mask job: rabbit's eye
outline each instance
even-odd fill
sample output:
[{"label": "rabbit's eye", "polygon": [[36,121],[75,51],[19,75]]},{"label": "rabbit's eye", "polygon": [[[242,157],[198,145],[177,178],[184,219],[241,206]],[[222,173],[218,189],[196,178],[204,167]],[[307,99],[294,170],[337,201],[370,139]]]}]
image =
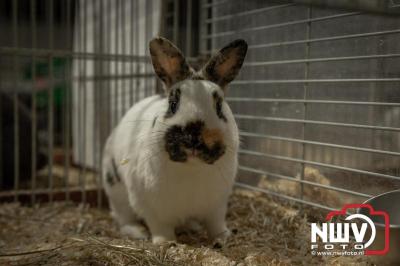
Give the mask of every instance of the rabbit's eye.
[{"label": "rabbit's eye", "polygon": [[173,114],[175,114],[177,110],[177,106],[178,106],[176,101],[172,101],[171,103],[170,101],[170,105],[169,109],[170,107],[170,112]]},{"label": "rabbit's eye", "polygon": [[226,122],[227,120],[222,110],[222,106],[223,102],[222,98],[216,93],[214,93],[213,96],[215,103],[216,113],[218,117]]},{"label": "rabbit's eye", "polygon": [[176,113],[179,107],[180,98],[181,92],[179,88],[170,92],[170,94],[168,100],[169,105],[168,110],[165,116],[166,118],[171,117]]},{"label": "rabbit's eye", "polygon": [[222,103],[219,99],[216,103],[216,111],[218,115],[221,114],[222,114]]}]

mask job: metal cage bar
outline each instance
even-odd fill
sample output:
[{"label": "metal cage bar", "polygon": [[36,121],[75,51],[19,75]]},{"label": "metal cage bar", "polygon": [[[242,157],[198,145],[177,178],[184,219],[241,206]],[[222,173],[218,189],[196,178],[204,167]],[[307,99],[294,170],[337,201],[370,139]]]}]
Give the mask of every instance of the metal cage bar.
[{"label": "metal cage bar", "polygon": [[246,67],[272,66],[286,64],[314,63],[327,62],[338,61],[361,60],[377,59],[388,58],[393,58],[400,57],[400,54],[395,53],[397,54],[390,54],[370,55],[348,56],[344,57],[340,57],[318,58],[313,58],[286,60],[275,61],[253,62],[249,62],[244,64],[245,68]]},{"label": "metal cage bar", "polygon": [[323,104],[346,105],[352,105],[375,106],[383,106],[400,107],[400,103],[392,102],[377,102],[355,101],[350,101],[328,100],[313,100],[293,99],[271,98],[260,98],[240,97],[228,97],[225,99],[229,102],[254,102],[277,103],[296,103]]},{"label": "metal cage bar", "polygon": [[280,179],[303,184],[310,185],[315,187],[322,188],[329,190],[331,190],[348,194],[356,196],[358,196],[366,198],[372,197],[372,195],[357,192],[350,190],[332,186],[328,185],[321,184],[316,182],[309,181],[302,179],[297,179],[296,177],[292,177],[274,173],[269,172],[257,169],[250,167],[243,166],[239,166],[238,170],[248,171],[248,172],[260,174],[270,176],[268,177],[278,178]]},{"label": "metal cage bar", "polygon": [[348,123],[334,122],[324,121],[308,120],[302,119],[282,118],[278,117],[258,116],[249,115],[235,114],[235,118],[240,119],[256,120],[265,121],[287,122],[292,123],[303,123],[319,125],[336,126],[353,128],[372,129],[378,130],[395,131],[400,131],[400,128],[394,127],[375,126],[373,125],[354,124]]},{"label": "metal cage bar", "polygon": [[[69,188],[70,172],[71,163],[70,160],[71,152],[70,148],[71,126],[71,110],[70,106],[71,104],[71,100],[72,76],[71,67],[72,69],[72,57],[67,57],[66,77],[67,81],[67,87],[65,97],[65,135],[64,146],[65,154],[64,167],[64,171],[66,192],[66,200],[70,200]],[[67,41],[68,44],[72,43],[73,36],[72,29],[72,16],[71,5],[70,0],[68,0],[67,5],[66,15]]]},{"label": "metal cage bar", "polygon": [[[19,162],[20,164],[19,157],[19,125],[19,100],[18,93],[14,91],[13,95],[13,99],[14,127],[14,190],[15,192],[19,190]],[[12,5],[13,14],[12,12],[13,35],[13,44],[16,48],[19,46],[18,37],[18,0],[13,0]],[[13,65],[14,85],[15,89],[18,85],[18,59],[14,54],[13,59]],[[14,201],[18,201],[18,196],[19,195],[15,194]]]},{"label": "metal cage bar", "polygon": [[294,21],[286,22],[272,25],[268,25],[255,27],[246,28],[238,30],[232,31],[221,32],[207,35],[201,37],[206,39],[224,37],[240,33],[247,33],[251,32],[264,30],[277,28],[291,26],[301,24],[306,24],[311,22],[315,22],[327,20],[335,19],[362,14],[361,12],[348,12],[350,13],[345,13],[315,18],[310,19],[306,19]]},{"label": "metal cage bar", "polygon": [[239,136],[257,138],[261,138],[279,141],[292,142],[296,143],[314,145],[327,147],[334,148],[344,149],[358,151],[362,152],[366,152],[380,154],[394,156],[400,156],[400,152],[396,152],[384,150],[365,148],[353,146],[342,145],[330,143],[315,141],[311,141],[307,140],[282,137],[269,135],[242,131]]},{"label": "metal cage bar", "polygon": [[262,44],[249,45],[248,48],[251,49],[269,48],[285,46],[290,45],[297,45],[299,44],[310,43],[327,42],[332,41],[345,40],[359,38],[365,38],[379,36],[396,34],[400,33],[400,29],[394,29],[396,30],[391,30],[371,32],[343,35],[335,36],[319,38],[308,39],[278,42]]},{"label": "metal cage bar", "polygon": [[[53,171],[54,139],[54,73],[53,56],[51,53],[48,58],[49,70],[49,83],[50,85],[48,89],[49,100],[48,111],[48,132],[49,136],[48,143],[49,167],[48,166],[49,189],[52,190],[54,186],[53,181]],[[48,41],[49,49],[52,50],[54,45],[53,32],[53,0],[48,0],[48,15],[49,37]],[[49,197],[51,203],[53,199],[53,194],[50,192]]]},{"label": "metal cage bar", "polygon": [[230,84],[232,85],[255,84],[284,84],[305,83],[352,83],[383,82],[400,82],[400,78],[351,78],[343,79],[339,78],[337,79],[296,79],[274,80],[240,80],[234,81]]},{"label": "metal cage bar", "polygon": [[[309,120],[307,118],[308,113],[307,110],[308,104],[306,101],[309,97],[309,90],[308,85],[306,82],[303,86],[303,100],[304,98],[303,106],[303,121]],[[309,79],[309,71],[310,63],[309,59],[310,55],[310,45],[311,44],[307,43],[305,48],[306,60],[304,70],[304,79]],[[301,170],[300,177],[301,183],[300,198],[303,199],[304,192],[304,188],[305,170],[306,164],[302,162],[301,165]],[[309,39],[311,34],[312,25],[311,21],[306,24],[306,39]],[[302,155],[302,159],[305,160],[306,152],[306,143],[303,142],[301,151]],[[302,123],[302,138],[305,139],[306,137],[306,129],[307,123]],[[307,11],[308,19],[311,20],[312,18],[312,8],[313,7],[309,6]]]},{"label": "metal cage bar", "polygon": [[324,205],[305,200],[290,196],[270,190],[252,186],[241,182],[237,182],[234,184],[238,187],[247,189],[264,193],[265,194],[289,201],[290,202],[294,202],[302,204],[329,211],[337,210],[336,208],[332,208]]},{"label": "metal cage bar", "polygon": [[291,157],[277,155],[273,154],[265,153],[249,150],[242,149],[238,151],[241,154],[249,155],[268,158],[272,159],[285,161],[298,163],[302,163],[317,166],[335,169],[338,170],[344,170],[350,172],[356,173],[385,178],[396,180],[400,180],[400,177],[391,175],[378,173],[374,172],[347,167],[330,164],[317,162],[303,159],[299,159]]},{"label": "metal cage bar", "polygon": [[[31,179],[31,189],[34,190],[36,189],[36,180],[37,176],[36,171],[36,163],[37,159],[36,156],[37,145],[36,141],[37,135],[37,127],[36,94],[35,82],[36,80],[36,59],[35,55],[32,55],[31,60],[32,60],[31,64],[32,80],[32,94],[31,98],[32,104],[31,110],[32,114],[31,131],[32,129],[31,136],[31,147],[32,151],[31,170],[32,174]],[[37,46],[36,33],[36,9],[35,11],[36,0],[31,0],[30,2],[31,8],[30,13],[32,37],[31,38],[31,48],[33,49]],[[34,193],[31,196],[31,205],[36,201]]]},{"label": "metal cage bar", "polygon": [[[291,4],[286,4],[276,5],[268,7],[261,8],[247,11],[239,12],[234,14],[216,17],[214,18],[209,18],[205,20],[205,23],[214,23],[218,21],[228,20],[231,19],[235,19],[241,16],[245,16],[252,15],[265,12],[268,11],[294,6],[294,4],[290,3]],[[212,6],[208,6],[206,7],[210,7]]]}]

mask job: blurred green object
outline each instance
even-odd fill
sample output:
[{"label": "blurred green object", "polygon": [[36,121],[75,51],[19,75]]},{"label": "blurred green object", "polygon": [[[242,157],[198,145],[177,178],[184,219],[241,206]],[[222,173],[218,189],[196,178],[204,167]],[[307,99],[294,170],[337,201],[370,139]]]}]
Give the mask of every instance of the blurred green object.
[{"label": "blurred green object", "polygon": [[[53,104],[57,107],[61,107],[62,103],[64,99],[67,88],[67,83],[65,77],[66,69],[67,65],[69,59],[63,58],[59,58],[55,57],[52,61],[53,68],[54,92]],[[48,91],[49,77],[49,73],[50,65],[47,59],[47,61],[36,62],[35,66],[36,76],[36,86],[38,90],[36,94],[37,106],[39,108],[47,108],[49,101]],[[23,77],[25,81],[32,81],[32,69],[31,65],[27,65]]]}]

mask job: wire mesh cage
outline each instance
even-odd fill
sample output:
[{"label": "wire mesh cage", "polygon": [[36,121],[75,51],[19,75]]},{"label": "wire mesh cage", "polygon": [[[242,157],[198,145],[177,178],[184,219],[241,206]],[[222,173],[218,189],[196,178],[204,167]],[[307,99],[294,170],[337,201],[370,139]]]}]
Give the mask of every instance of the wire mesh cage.
[{"label": "wire mesh cage", "polygon": [[4,1],[2,10],[7,17],[2,25],[6,33],[2,40],[2,112],[9,117],[3,117],[3,130],[2,139],[8,144],[2,148],[2,173],[1,178],[4,198],[13,195],[15,200],[28,195],[34,203],[37,196],[52,201],[54,196],[69,199],[72,192],[80,191],[73,195],[86,202],[86,195],[96,191],[98,204],[101,200],[99,176],[99,167],[103,142],[122,115],[133,103],[155,92],[155,80],[149,66],[148,53],[146,49],[148,39],[153,36],[159,27],[159,19],[156,15],[160,12],[160,3],[153,5],[152,1],[71,1]]},{"label": "wire mesh cage", "polygon": [[237,79],[230,84],[226,99],[232,109],[240,130],[241,148],[236,186],[264,193],[292,202],[325,210],[339,209],[344,203],[361,202],[380,193],[400,188],[400,36],[399,1],[325,1],[303,0],[284,1],[192,0],[115,0],[6,0],[0,2],[0,151],[0,202],[12,201],[30,203],[72,200],[97,206],[104,205],[101,177],[101,161],[104,144],[110,133],[130,107],[145,97],[162,92],[162,85],[156,78],[149,58],[148,43],[155,35],[165,36],[181,48],[190,63],[197,67],[221,47],[239,37],[249,43],[247,58]]},{"label": "wire mesh cage", "polygon": [[243,186],[263,184],[265,192],[323,208],[337,208],[344,203],[368,197],[399,187],[399,121],[396,116],[399,111],[398,74],[398,48],[394,44],[398,42],[399,19],[394,15],[371,14],[365,11],[341,9],[328,9],[317,6],[304,6],[293,3],[263,3],[257,2],[245,3],[238,1],[226,8],[222,2],[208,4],[213,13],[205,21],[210,30],[202,35],[202,39],[208,43],[207,53],[234,37],[239,35],[250,41],[249,54],[241,74],[241,79],[232,84],[228,99],[238,119],[244,144],[240,152],[242,156],[239,179]]}]

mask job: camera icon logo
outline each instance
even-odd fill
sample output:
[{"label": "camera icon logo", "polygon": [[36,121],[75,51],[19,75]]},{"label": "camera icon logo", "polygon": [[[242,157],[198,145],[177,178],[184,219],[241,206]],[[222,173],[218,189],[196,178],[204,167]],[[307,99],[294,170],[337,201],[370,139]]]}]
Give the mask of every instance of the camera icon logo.
[{"label": "camera icon logo", "polygon": [[[389,229],[390,231],[389,215],[384,211],[375,210],[370,204],[345,204],[341,210],[329,212],[326,217],[326,222],[320,226],[315,223],[311,223],[311,250],[318,249],[318,248],[327,251],[337,249],[344,251],[351,249],[352,250],[357,250],[358,254],[363,251],[363,255],[384,255],[389,252],[389,244],[390,240]],[[384,247],[381,249],[369,249],[376,239],[376,234],[377,230],[373,220],[383,221],[384,227],[384,233],[385,237],[384,242]],[[343,217],[347,215],[349,209],[368,209],[368,215],[358,213],[347,216],[343,222],[332,222],[332,219],[336,217]],[[350,237],[351,231],[356,243],[351,245]],[[323,245],[319,244],[317,240],[318,236]],[[358,222],[353,221],[356,218]],[[370,233],[367,233],[368,228]]]}]

